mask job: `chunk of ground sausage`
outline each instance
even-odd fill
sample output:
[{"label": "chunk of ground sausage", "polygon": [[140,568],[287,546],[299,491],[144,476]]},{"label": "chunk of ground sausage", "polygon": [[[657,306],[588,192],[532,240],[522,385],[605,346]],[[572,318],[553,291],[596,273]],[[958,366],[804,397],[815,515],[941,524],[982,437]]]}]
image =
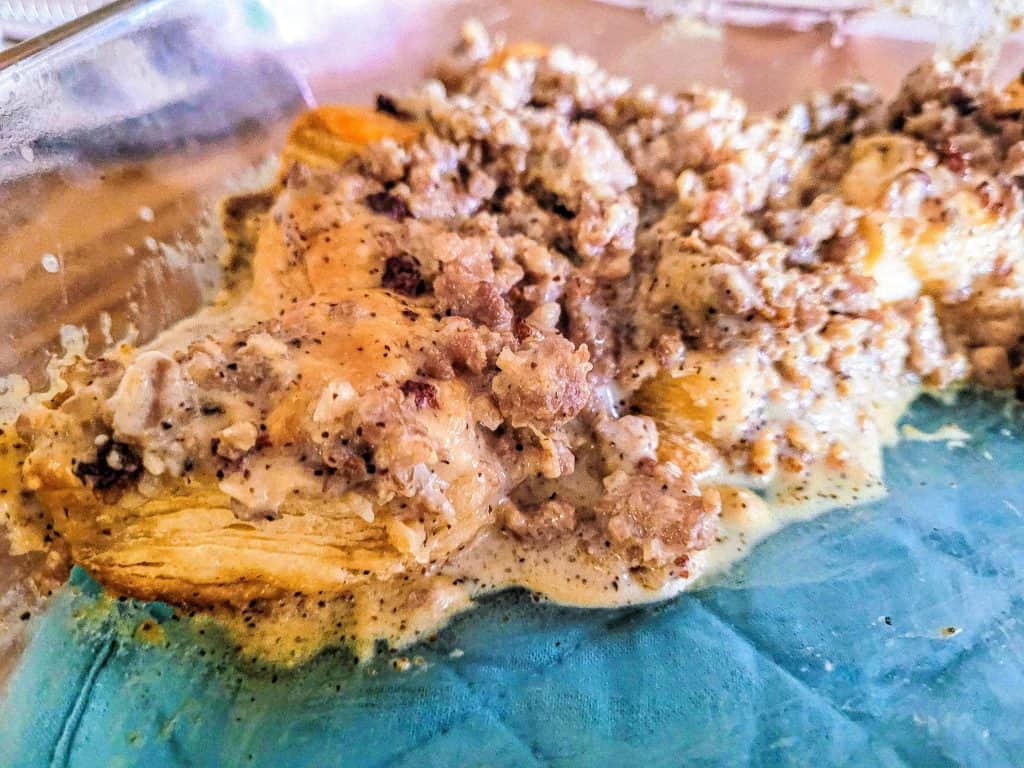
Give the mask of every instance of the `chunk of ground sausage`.
[{"label": "chunk of ground sausage", "polygon": [[557,499],[551,499],[532,509],[523,509],[511,502],[505,504],[502,508],[502,520],[504,527],[520,539],[542,543],[550,542],[569,534],[575,529],[577,520],[575,507],[570,503]]},{"label": "chunk of ground sausage", "polygon": [[440,308],[456,315],[462,316],[492,328],[506,328],[512,319],[512,314],[504,298],[493,283],[476,279],[461,273],[451,273],[445,272],[434,282],[434,289]]},{"label": "chunk of ground sausage", "polygon": [[498,357],[499,372],[492,382],[492,389],[503,417],[514,427],[533,427],[544,430],[563,424],[577,415],[590,399],[591,390],[586,377],[590,369],[589,354],[585,346],[578,348],[562,337],[554,336],[538,340],[530,339],[517,353],[506,347]]},{"label": "chunk of ground sausage", "polygon": [[423,365],[423,374],[443,380],[454,378],[456,371],[467,371],[477,374],[482,372],[497,353],[496,334],[492,334],[485,328],[477,328],[467,319],[460,317],[443,318],[435,343],[431,347],[424,349],[425,357]]},{"label": "chunk of ground sausage", "polygon": [[714,489],[699,489],[692,476],[664,465],[649,462],[633,475],[618,470],[604,479],[606,494],[595,508],[598,522],[612,548],[618,551],[630,565],[657,568],[667,566],[710,544],[716,529],[715,522],[720,513],[720,497]]}]

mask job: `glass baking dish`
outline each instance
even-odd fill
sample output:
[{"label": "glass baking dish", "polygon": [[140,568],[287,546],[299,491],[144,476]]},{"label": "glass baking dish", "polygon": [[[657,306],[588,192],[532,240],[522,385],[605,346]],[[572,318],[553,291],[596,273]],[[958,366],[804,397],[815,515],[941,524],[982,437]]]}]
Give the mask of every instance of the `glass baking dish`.
[{"label": "glass baking dish", "polygon": [[[732,88],[756,110],[772,110],[809,91],[861,76],[891,93],[903,74],[932,50],[935,26],[897,17],[858,13],[850,2],[831,8],[750,2],[704,14],[666,14],[584,0],[358,0],[343,3],[314,0],[302,4],[253,0],[124,0],[41,38],[0,53],[0,365],[0,375],[24,376],[32,387],[44,384],[46,362],[84,328],[89,349],[96,350],[126,336],[145,340],[195,309],[218,289],[217,256],[220,241],[210,213],[227,192],[260,183],[291,118],[308,105],[329,102],[369,103],[375,93],[419,81],[428,63],[454,41],[460,21],[474,17],[508,38],[568,43],[617,72],[669,89],[696,82]],[[8,556],[0,535],[0,687],[15,666],[32,631],[20,617],[39,608],[40,597],[26,586],[41,564],[37,558]],[[1020,64],[1019,49],[1011,42],[1003,53],[1004,65]],[[10,377],[0,388],[17,386]]]}]

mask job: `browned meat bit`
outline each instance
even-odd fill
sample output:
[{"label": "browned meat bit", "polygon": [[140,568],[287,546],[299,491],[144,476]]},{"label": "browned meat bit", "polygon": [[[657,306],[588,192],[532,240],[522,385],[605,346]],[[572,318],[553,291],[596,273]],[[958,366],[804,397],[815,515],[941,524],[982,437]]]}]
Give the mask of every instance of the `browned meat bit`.
[{"label": "browned meat bit", "polygon": [[407,218],[410,214],[408,207],[403,199],[386,191],[373,193],[366,197],[365,201],[368,207],[375,212],[385,215],[397,221]]},{"label": "browned meat bit", "polygon": [[502,522],[505,528],[521,539],[542,543],[551,542],[575,531],[577,519],[576,510],[573,505],[559,499],[550,499],[533,508],[524,509],[512,502],[506,502],[500,510]]},{"label": "browned meat bit", "polygon": [[941,162],[955,174],[964,175],[980,172],[994,175],[1012,173],[1013,162],[1010,156],[1013,145],[1024,136],[1021,120],[1022,113],[1010,87],[1004,94],[987,88],[986,61],[977,59],[958,61],[956,66],[948,62],[932,61],[918,68],[905,80],[900,93],[890,109],[891,125],[924,141],[939,157]]},{"label": "browned meat bit", "polygon": [[473,192],[489,196],[493,191],[482,173],[472,173],[464,179],[459,170],[463,149],[455,142],[434,133],[427,133],[420,142],[410,147],[408,151],[409,160],[403,181],[393,187],[392,193],[402,195],[412,216],[421,220],[450,221],[467,217],[480,209],[484,201]]},{"label": "browned meat bit", "polygon": [[415,116],[399,107],[394,98],[386,94],[377,94],[375,101],[375,107],[376,111],[393,116],[401,120],[411,120]]},{"label": "browned meat bit", "polygon": [[369,469],[374,457],[371,449],[358,446],[347,445],[338,440],[323,444],[320,448],[320,458],[324,465],[332,470],[337,471],[342,478],[351,483],[365,482],[370,476]]},{"label": "browned meat bit", "polygon": [[294,349],[267,332],[250,332],[248,336],[237,335],[220,344],[209,341],[199,341],[192,345],[180,363],[189,378],[202,392],[216,389],[237,390],[259,397],[264,397],[285,387],[293,381],[296,374],[289,349]]},{"label": "browned meat bit", "polygon": [[939,157],[941,162],[956,174],[964,174],[970,165],[972,157],[972,151],[955,138],[938,140],[933,148]]},{"label": "browned meat bit", "polygon": [[434,282],[434,290],[440,307],[444,310],[493,328],[507,327],[511,321],[512,314],[505,299],[493,283],[485,280],[476,280],[460,271],[443,272]]},{"label": "browned meat bit", "polygon": [[425,358],[423,365],[423,373],[436,379],[447,380],[452,378],[457,370],[463,370],[478,374],[486,368],[489,359],[493,359],[499,350],[494,348],[500,345],[496,334],[492,334],[485,328],[477,328],[467,319],[460,317],[443,318],[434,344],[424,350]]},{"label": "browned meat bit", "polygon": [[577,415],[590,399],[591,390],[586,377],[590,369],[589,354],[586,347],[577,348],[564,338],[556,336],[537,340],[529,340],[517,353],[505,348],[499,356],[497,363],[500,371],[492,382],[492,389],[504,418],[514,427],[533,427],[544,430],[563,424]]},{"label": "browned meat bit", "polygon": [[584,194],[579,215],[573,220],[574,246],[576,252],[584,257],[596,258],[603,255],[598,274],[603,278],[615,280],[623,278],[629,274],[638,221],[638,210],[630,200],[621,200],[609,203],[600,203],[589,195]]},{"label": "browned meat bit", "polygon": [[606,112],[614,109],[616,99],[622,97],[630,88],[627,80],[602,71],[594,60],[586,56],[559,48],[538,59],[535,77],[532,84],[531,105],[549,106],[575,121],[586,120],[603,121],[607,118]]},{"label": "browned meat bit", "polygon": [[116,488],[123,488],[134,482],[142,473],[142,462],[136,450],[130,445],[102,436],[94,461],[79,461],[74,465],[73,472],[84,484],[98,491],[104,491]]},{"label": "browned meat bit", "polygon": [[916,132],[926,120],[934,126],[938,115],[934,114],[935,109],[944,110],[948,105],[950,112],[943,117],[948,121],[967,116],[976,111],[978,107],[977,96],[982,92],[985,81],[985,63],[977,59],[973,61],[961,60],[956,67],[951,62],[936,60],[927,61],[909,74],[902,82],[899,94],[889,106],[888,115],[891,124],[898,129]]},{"label": "browned meat bit", "polygon": [[619,470],[604,479],[606,494],[595,507],[598,522],[610,545],[634,567],[662,568],[710,544],[713,538],[721,505],[718,492],[711,488],[701,491],[692,477],[670,466],[649,462],[632,475]]},{"label": "browned meat bit", "polygon": [[384,272],[381,283],[383,287],[409,297],[416,297],[424,293],[427,288],[426,283],[422,276],[419,260],[407,253],[390,257],[385,261]]},{"label": "browned meat bit", "polygon": [[401,385],[401,390],[407,397],[411,398],[417,409],[428,408],[438,408],[438,395],[436,387],[428,382],[413,380],[408,380]]},{"label": "browned meat bit", "polygon": [[575,272],[567,281],[564,305],[568,319],[569,338],[578,346],[585,345],[590,353],[593,367],[593,378],[603,380],[613,376],[618,363],[616,356],[617,351],[616,336],[613,326],[614,315],[608,309],[615,296],[607,294],[612,290],[609,286],[599,287],[593,277],[585,273]]},{"label": "browned meat bit", "polygon": [[871,131],[882,125],[885,119],[884,105],[878,91],[868,83],[858,82],[842,86],[833,92],[817,92],[806,101],[794,105],[781,114],[781,119],[804,133],[810,138],[827,138],[840,143],[847,143],[856,135]]},{"label": "browned meat bit", "polygon": [[787,256],[787,265],[810,266],[827,255],[835,255],[833,251],[821,246],[834,238],[849,238],[856,233],[860,212],[834,195],[818,195],[807,208],[790,208],[768,212],[765,217],[764,223],[768,234],[793,247]]},{"label": "browned meat bit", "polygon": [[228,247],[222,258],[222,263],[230,277],[232,272],[245,268],[250,262],[263,218],[274,202],[274,195],[268,191],[240,194],[225,199],[221,205],[221,222]]},{"label": "browned meat bit", "polygon": [[537,335],[537,331],[523,317],[515,316],[512,321],[512,332],[517,342],[522,343],[527,339]]},{"label": "browned meat bit", "polygon": [[[635,172],[609,134],[602,126],[588,122],[568,126],[560,121],[555,121],[535,137],[535,156],[530,166],[530,173],[534,175],[553,202],[548,206],[561,218],[572,218],[573,245],[577,253],[590,260],[606,254],[614,256],[629,252],[633,247],[638,218],[636,206],[624,193],[637,182]],[[616,276],[623,276],[626,271],[619,271]]]}]

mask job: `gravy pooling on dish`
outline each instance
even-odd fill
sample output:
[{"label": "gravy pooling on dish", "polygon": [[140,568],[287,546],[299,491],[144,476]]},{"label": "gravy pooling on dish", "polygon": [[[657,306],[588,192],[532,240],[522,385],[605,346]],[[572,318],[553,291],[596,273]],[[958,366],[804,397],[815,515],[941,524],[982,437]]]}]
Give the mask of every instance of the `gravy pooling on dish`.
[{"label": "gravy pooling on dish", "polygon": [[253,653],[292,662],[342,639],[369,656],[377,639],[406,644],[488,591],[518,584],[565,603],[600,606],[665,598],[734,559],[785,521],[882,494],[881,450],[906,405],[922,390],[969,382],[1006,389],[1024,382],[1024,307],[1020,261],[1024,127],[1022,86],[993,90],[979,62],[927,63],[910,75],[891,103],[862,83],[812,97],[775,116],[754,116],[728,92],[697,88],[670,95],[635,86],[561,46],[501,45],[470,24],[460,45],[419,90],[378,97],[375,108],[322,107],[299,118],[288,139],[279,179],[269,190],[225,202],[232,289],[218,302],[140,349],[125,346],[65,368],[63,391],[26,409],[17,422],[21,482],[38,503],[15,524],[40,529],[113,592],[174,603],[218,616]]}]

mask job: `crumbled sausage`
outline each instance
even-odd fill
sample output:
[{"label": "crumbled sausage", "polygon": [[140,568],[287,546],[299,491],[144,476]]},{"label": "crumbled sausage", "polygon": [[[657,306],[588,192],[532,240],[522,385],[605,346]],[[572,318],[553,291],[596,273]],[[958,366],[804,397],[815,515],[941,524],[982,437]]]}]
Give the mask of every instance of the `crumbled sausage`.
[{"label": "crumbled sausage", "polygon": [[537,340],[530,340],[516,352],[506,348],[499,356],[497,362],[500,371],[492,382],[492,388],[502,414],[509,423],[516,427],[535,426],[543,430],[564,423],[575,417],[587,403],[591,394],[587,376],[590,369],[589,355],[585,347],[577,348],[560,336]]},{"label": "crumbled sausage", "polygon": [[401,385],[401,389],[404,394],[411,399],[417,409],[426,408],[438,408],[438,395],[436,387],[428,382],[415,380],[407,380]]},{"label": "crumbled sausage", "polygon": [[434,281],[434,291],[441,307],[445,310],[457,315],[465,317],[492,328],[507,326],[511,322],[512,314],[505,299],[493,283],[485,280],[476,280],[461,273],[453,272],[445,272]]},{"label": "crumbled sausage", "polygon": [[377,213],[383,214],[397,221],[407,218],[410,214],[409,210],[405,202],[399,197],[393,194],[386,192],[377,192],[369,195],[366,199],[366,203],[369,208]]},{"label": "crumbled sausage", "polygon": [[419,262],[416,258],[407,254],[389,257],[385,262],[384,271],[381,282],[382,286],[406,296],[415,297],[424,293],[427,288],[426,283],[422,276]]},{"label": "crumbled sausage", "polygon": [[550,499],[533,508],[523,509],[510,501],[502,506],[502,525],[520,539],[542,543],[550,542],[563,537],[572,532],[576,528],[577,520],[576,509],[571,503],[558,499]]},{"label": "crumbled sausage", "polygon": [[142,462],[138,452],[135,448],[123,442],[107,439],[98,447],[94,461],[79,461],[74,465],[73,472],[83,483],[96,490],[102,491],[114,488],[123,488],[136,481],[142,471]]},{"label": "crumbled sausage", "polygon": [[605,479],[606,492],[595,508],[598,521],[613,547],[633,566],[663,567],[706,546],[715,534],[717,518],[720,512],[720,499],[713,489],[700,490],[692,477],[667,466],[650,462],[640,471],[630,475],[620,469]]}]

